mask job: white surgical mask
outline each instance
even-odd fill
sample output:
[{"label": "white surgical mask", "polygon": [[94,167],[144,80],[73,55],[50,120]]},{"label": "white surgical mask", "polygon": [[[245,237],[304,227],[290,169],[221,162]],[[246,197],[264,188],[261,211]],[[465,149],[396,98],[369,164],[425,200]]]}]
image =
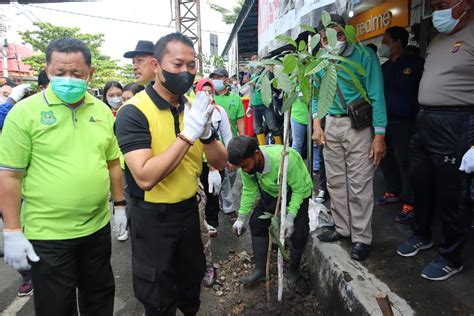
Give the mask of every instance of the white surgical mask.
[{"label": "white surgical mask", "polygon": [[347,43],[346,41],[340,41],[338,40],[334,49],[332,48],[328,45],[323,45],[326,50],[331,53],[339,55],[345,50]]},{"label": "white surgical mask", "polygon": [[432,17],[432,21],[435,28],[441,33],[449,33],[457,26],[461,19],[466,13],[466,10],[459,19],[454,19],[452,16],[452,10],[464,1],[462,0],[452,7],[444,10],[437,10],[433,12]]},{"label": "white surgical mask", "polygon": [[378,54],[382,57],[389,58],[391,54],[391,50],[390,46],[383,44],[378,48]]},{"label": "white surgical mask", "polygon": [[107,101],[110,106],[115,109],[118,109],[122,104],[123,100],[121,96],[117,96],[117,97],[108,98],[107,96]]}]

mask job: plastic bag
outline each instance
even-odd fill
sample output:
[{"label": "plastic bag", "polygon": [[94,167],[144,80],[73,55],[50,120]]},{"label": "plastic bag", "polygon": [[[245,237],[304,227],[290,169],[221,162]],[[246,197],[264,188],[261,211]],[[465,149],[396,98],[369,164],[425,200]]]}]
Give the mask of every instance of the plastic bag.
[{"label": "plastic bag", "polygon": [[309,205],[308,212],[309,220],[310,232],[314,231],[318,228],[328,226],[334,226],[334,221],[331,215],[329,210],[326,206],[321,203],[317,202],[311,198],[309,200]]}]

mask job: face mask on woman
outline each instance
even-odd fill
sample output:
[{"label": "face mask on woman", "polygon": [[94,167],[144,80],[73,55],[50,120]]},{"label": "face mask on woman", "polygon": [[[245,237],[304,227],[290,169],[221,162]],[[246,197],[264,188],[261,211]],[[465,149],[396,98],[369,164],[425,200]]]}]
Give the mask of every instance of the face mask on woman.
[{"label": "face mask on woman", "polygon": [[123,101],[122,97],[120,96],[116,96],[118,97],[110,97],[112,98],[107,97],[107,102],[112,108],[117,109],[122,105]]}]

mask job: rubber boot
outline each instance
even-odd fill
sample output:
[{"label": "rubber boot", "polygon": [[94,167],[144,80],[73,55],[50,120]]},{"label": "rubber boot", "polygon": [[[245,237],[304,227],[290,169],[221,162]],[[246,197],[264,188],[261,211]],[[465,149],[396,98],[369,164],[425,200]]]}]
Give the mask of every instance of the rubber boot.
[{"label": "rubber boot", "polygon": [[239,281],[245,285],[251,286],[256,284],[262,282],[266,281],[266,265],[268,245],[269,240],[268,237],[252,237],[252,244],[254,255],[255,264],[255,268],[253,272],[247,276],[243,276]]},{"label": "rubber boot", "polygon": [[279,145],[283,144],[282,139],[282,137],[280,136],[274,136],[275,144],[281,144]]},{"label": "rubber boot", "polygon": [[300,264],[303,253],[303,250],[297,250],[292,246],[291,245],[290,254],[290,258],[288,272],[288,285],[291,287],[295,287],[298,280],[301,276],[300,268]]},{"label": "rubber boot", "polygon": [[257,139],[260,147],[261,146],[262,146],[266,144],[265,135],[266,134],[257,134]]}]

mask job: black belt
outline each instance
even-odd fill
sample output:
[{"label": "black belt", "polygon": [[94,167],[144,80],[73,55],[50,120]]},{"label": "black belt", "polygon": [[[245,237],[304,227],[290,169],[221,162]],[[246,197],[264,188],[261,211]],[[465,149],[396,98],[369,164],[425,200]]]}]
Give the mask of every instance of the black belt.
[{"label": "black belt", "polygon": [[340,118],[347,117],[350,116],[346,113],[342,114],[332,114],[328,113],[328,115],[335,118]]},{"label": "black belt", "polygon": [[420,106],[423,111],[432,112],[463,112],[474,113],[474,105],[458,106],[426,106],[420,105]]}]

